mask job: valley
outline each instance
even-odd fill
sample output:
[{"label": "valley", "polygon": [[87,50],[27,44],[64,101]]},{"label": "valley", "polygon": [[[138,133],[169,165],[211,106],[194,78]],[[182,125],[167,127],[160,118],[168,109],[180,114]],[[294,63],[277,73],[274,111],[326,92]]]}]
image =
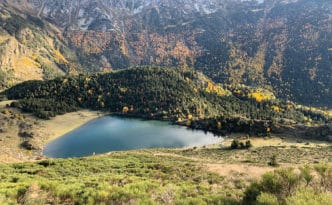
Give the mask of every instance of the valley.
[{"label": "valley", "polygon": [[[232,133],[244,133],[249,136],[268,136],[272,134],[280,134],[287,138],[296,138],[331,141],[332,128],[328,124],[331,120],[328,112],[317,109],[310,109],[303,106],[277,99],[270,92],[249,87],[227,87],[213,82],[201,73],[190,69],[153,67],[137,67],[109,73],[63,77],[47,81],[28,81],[14,86],[3,93],[4,97],[14,101],[1,101],[1,116],[3,120],[1,127],[4,143],[14,145],[16,150],[21,146],[34,158],[39,157],[44,144],[55,136],[60,136],[74,128],[96,117],[108,113],[125,116],[159,120],[166,120],[186,127],[208,131],[220,136],[228,135]],[[8,139],[14,139],[14,143],[8,143]],[[11,156],[17,156],[13,150]],[[96,111],[83,111],[87,109]]]},{"label": "valley", "polygon": [[[283,201],[288,205],[303,200],[305,194],[312,196],[315,203],[330,203],[332,145],[330,141],[331,130],[329,112],[317,109],[309,109],[295,103],[278,99],[266,91],[248,87],[234,88],[216,84],[201,73],[191,69],[148,67],[136,67],[114,72],[58,78],[46,81],[29,81],[16,85],[2,93],[2,98],[12,100],[2,102],[1,117],[7,116],[11,127],[17,127],[19,133],[1,142],[12,155],[3,149],[1,169],[0,192],[2,203],[37,204],[53,203],[64,204],[101,204],[105,203],[170,204],[256,204],[266,200]],[[87,157],[63,159],[48,158],[40,155],[42,147],[50,140],[88,120],[108,113],[129,117],[149,119],[165,120],[195,129],[201,129],[222,136],[228,136],[224,142],[209,145],[172,149],[149,149],[113,152]],[[295,180],[290,192],[282,192],[291,179]],[[265,187],[265,183],[269,184],[274,183],[281,188],[275,190]],[[279,182],[270,181],[269,177],[280,178]],[[95,111],[82,111],[82,109],[90,109]],[[2,131],[8,134],[13,131]],[[237,139],[237,147],[233,148]]]},{"label": "valley", "polygon": [[144,205],[148,204],[187,205],[332,205],[332,4],[330,0],[91,0],[0,0],[0,204],[42,205],[47,204],[63,205],[84,204]]}]

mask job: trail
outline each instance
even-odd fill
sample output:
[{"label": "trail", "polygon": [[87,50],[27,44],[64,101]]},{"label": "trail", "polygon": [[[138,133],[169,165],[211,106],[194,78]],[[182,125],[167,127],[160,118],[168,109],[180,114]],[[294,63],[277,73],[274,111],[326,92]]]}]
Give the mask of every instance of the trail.
[{"label": "trail", "polygon": [[181,155],[172,153],[168,153],[158,152],[159,153],[154,153],[154,156],[157,156],[168,157],[166,156],[180,158],[194,161],[207,170],[207,171],[216,173],[221,176],[241,175],[245,175],[251,177],[249,178],[257,179],[267,172],[272,171],[275,169],[270,167],[265,167],[253,165],[245,164],[227,164],[213,160],[208,160],[196,157],[188,157]]}]

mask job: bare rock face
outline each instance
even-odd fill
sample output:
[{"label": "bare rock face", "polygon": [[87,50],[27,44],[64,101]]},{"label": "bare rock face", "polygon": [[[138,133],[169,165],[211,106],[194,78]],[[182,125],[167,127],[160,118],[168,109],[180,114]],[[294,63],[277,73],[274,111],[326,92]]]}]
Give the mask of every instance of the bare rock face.
[{"label": "bare rock face", "polygon": [[58,25],[62,27],[69,27],[73,29],[86,29],[95,24],[103,24],[105,30],[114,29],[118,29],[125,28],[121,21],[125,18],[145,16],[146,13],[153,12],[162,13],[161,19],[177,20],[179,18],[189,18],[193,15],[214,13],[225,5],[229,1],[205,0],[125,0],[121,1],[115,0],[60,0],[56,1],[48,0],[22,0],[20,1],[10,2],[10,4],[38,14],[40,16],[53,20]]},{"label": "bare rock face", "polygon": [[[67,54],[60,52],[70,62],[75,61],[87,71],[98,71],[123,68],[134,65],[152,65],[193,67],[204,72],[216,82],[236,84],[242,83],[248,85],[268,87],[274,91],[277,96],[305,104],[331,107],[332,91],[332,37],[332,3],[328,0],[268,0],[262,1],[221,0],[65,0],[0,0],[4,8],[12,8],[25,18],[29,15],[55,26],[61,34],[60,42],[68,46],[77,58],[67,58]],[[60,66],[64,72],[68,72],[70,65]],[[13,64],[5,63],[11,68]]]}]

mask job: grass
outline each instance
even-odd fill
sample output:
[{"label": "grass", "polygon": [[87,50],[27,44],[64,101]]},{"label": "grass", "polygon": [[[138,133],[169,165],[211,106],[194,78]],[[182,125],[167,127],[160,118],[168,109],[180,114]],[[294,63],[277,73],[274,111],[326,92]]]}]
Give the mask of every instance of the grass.
[{"label": "grass", "polygon": [[265,166],[269,161],[273,155],[276,155],[279,162],[285,164],[303,164],[310,163],[308,164],[323,162],[328,162],[332,163],[332,146],[319,147],[298,147],[294,145],[290,147],[278,146],[269,146],[253,148],[248,150],[231,150],[227,148],[220,148],[198,149],[170,150],[170,152],[189,157],[194,157],[199,158],[213,162],[221,162],[230,164],[239,163],[249,163],[254,165]]}]

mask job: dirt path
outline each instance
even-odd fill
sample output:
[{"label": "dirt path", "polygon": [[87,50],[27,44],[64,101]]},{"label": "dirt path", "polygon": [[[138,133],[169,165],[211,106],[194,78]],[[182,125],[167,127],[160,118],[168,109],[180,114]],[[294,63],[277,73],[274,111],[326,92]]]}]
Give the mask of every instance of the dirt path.
[{"label": "dirt path", "polygon": [[262,175],[269,171],[273,171],[274,169],[275,168],[267,167],[263,167],[251,165],[241,164],[219,164],[213,163],[215,164],[205,164],[207,170],[218,174],[222,176],[227,176],[238,175],[247,176],[251,178],[256,179],[260,178]]},{"label": "dirt path", "polygon": [[196,157],[190,157],[179,155],[180,154],[169,153],[157,152],[159,153],[154,153],[154,156],[158,156],[167,157],[167,156],[181,158],[194,161],[198,163],[202,167],[207,169],[207,171],[213,172],[218,174],[221,176],[225,176],[239,175],[246,176],[253,179],[257,179],[259,178],[264,174],[269,171],[273,171],[275,169],[271,167],[265,167],[252,165],[244,164],[224,164],[221,162],[208,161],[205,159],[200,158]]}]

